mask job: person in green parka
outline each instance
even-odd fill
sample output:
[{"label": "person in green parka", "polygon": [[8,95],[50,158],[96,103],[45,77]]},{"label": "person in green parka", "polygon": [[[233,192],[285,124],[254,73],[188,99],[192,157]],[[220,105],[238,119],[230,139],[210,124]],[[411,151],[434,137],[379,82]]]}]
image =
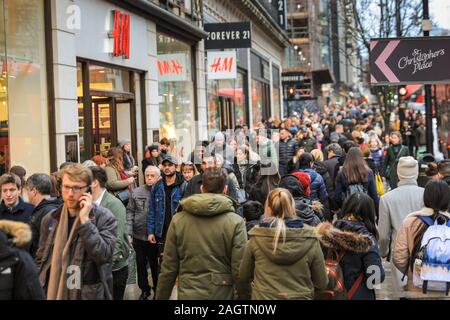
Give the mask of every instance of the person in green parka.
[{"label": "person in green parka", "polygon": [[384,157],[383,168],[383,175],[389,180],[389,184],[391,189],[396,189],[398,181],[397,170],[397,166],[400,158],[410,156],[408,147],[402,145],[402,137],[400,132],[392,132],[390,135],[391,146],[388,147],[386,151],[386,156]]},{"label": "person in green parka", "polygon": [[242,298],[256,300],[292,299],[313,300],[315,290],[324,290],[328,283],[328,277],[325,268],[325,263],[318,236],[313,229],[303,225],[302,221],[296,217],[294,201],[288,190],[281,188],[277,188],[270,192],[265,207],[265,217],[261,223],[250,231],[250,239],[247,244],[240,270],[240,287],[243,292]]},{"label": "person in green parka", "polygon": [[[226,195],[227,189],[227,179],[225,174],[221,169],[212,168],[205,170],[202,178],[201,193],[187,197],[180,202],[177,212],[173,217],[167,233],[164,255],[156,295],[156,300],[169,300],[178,276],[178,300],[228,300],[239,298],[241,290],[237,286],[239,274],[239,266],[241,262],[247,239],[247,233],[243,218],[236,214],[237,203],[231,198]],[[234,295],[237,290],[238,296]]]}]

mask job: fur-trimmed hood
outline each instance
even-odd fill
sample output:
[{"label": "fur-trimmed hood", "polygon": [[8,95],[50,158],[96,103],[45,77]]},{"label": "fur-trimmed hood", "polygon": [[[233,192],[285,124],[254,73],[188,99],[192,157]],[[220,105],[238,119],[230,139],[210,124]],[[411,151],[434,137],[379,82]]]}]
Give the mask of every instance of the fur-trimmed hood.
[{"label": "fur-trimmed hood", "polygon": [[374,243],[370,235],[357,233],[352,231],[344,231],[337,228],[328,222],[324,222],[315,227],[315,230],[318,235],[321,242],[323,246],[330,249],[347,251],[357,253],[367,253],[374,244]]},{"label": "fur-trimmed hood", "polygon": [[[23,247],[31,241],[32,235],[29,225],[21,222],[17,222],[8,220],[0,220],[0,232],[3,232],[6,236],[10,236],[14,245],[19,247]],[[0,242],[3,242],[3,239],[0,238]]]}]

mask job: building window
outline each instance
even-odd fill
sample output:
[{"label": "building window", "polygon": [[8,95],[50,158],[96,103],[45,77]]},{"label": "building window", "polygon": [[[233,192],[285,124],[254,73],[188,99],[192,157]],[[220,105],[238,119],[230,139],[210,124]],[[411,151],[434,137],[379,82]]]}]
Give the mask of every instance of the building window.
[{"label": "building window", "polygon": [[274,117],[281,119],[281,113],[280,92],[280,73],[279,68],[273,65],[272,66],[272,73],[273,101],[274,113]]},{"label": "building window", "polygon": [[164,34],[158,32],[157,37],[158,69],[159,107],[160,117],[160,137],[168,138],[171,142],[172,151],[183,159],[188,156],[188,152],[193,149],[195,138],[194,87],[192,77],[192,48],[189,44]]},{"label": "building window", "polygon": [[238,70],[236,79],[212,80],[208,80],[208,130],[209,136],[213,136],[218,131],[225,131],[228,129],[234,129],[237,125],[242,126],[247,125],[247,100],[245,86],[246,80],[245,82],[246,75],[244,71]]},{"label": "building window", "polygon": [[0,60],[2,68],[0,82],[0,175],[9,170],[10,165],[22,165],[30,172],[50,172],[50,166],[47,96],[46,61],[44,15],[44,0],[0,0]]},{"label": "building window", "polygon": [[264,122],[268,120],[270,116],[270,74],[269,63],[254,53],[252,53],[251,56],[252,89],[252,126],[255,128],[262,127]]}]

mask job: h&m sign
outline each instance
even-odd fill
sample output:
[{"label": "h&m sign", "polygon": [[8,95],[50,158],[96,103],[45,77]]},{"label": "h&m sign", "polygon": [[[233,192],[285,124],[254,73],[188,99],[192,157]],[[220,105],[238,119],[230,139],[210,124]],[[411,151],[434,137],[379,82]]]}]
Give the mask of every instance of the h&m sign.
[{"label": "h&m sign", "polygon": [[179,81],[187,81],[187,59],[185,53],[177,53],[175,54],[164,54],[158,55],[157,59],[158,81],[162,82]]},{"label": "h&m sign", "polygon": [[208,79],[212,80],[215,79],[234,79],[237,77],[236,58],[236,51],[213,51],[207,53],[208,57]]},{"label": "h&m sign", "polygon": [[205,40],[205,50],[216,49],[241,48],[251,48],[251,26],[250,22],[234,22],[232,23],[212,23],[204,25],[204,30],[208,33],[208,37]]},{"label": "h&m sign", "polygon": [[113,45],[111,54],[116,57],[120,57],[121,56],[126,59],[130,59],[130,15],[121,12],[117,10],[112,10],[113,20],[113,27],[112,31],[108,34],[113,40]]}]

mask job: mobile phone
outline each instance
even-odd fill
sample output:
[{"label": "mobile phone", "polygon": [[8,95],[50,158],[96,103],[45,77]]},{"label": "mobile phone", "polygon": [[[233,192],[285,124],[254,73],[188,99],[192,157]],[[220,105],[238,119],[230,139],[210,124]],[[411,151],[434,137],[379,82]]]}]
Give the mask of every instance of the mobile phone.
[{"label": "mobile phone", "polygon": [[92,191],[91,186],[89,186],[86,192],[87,193],[92,194]]}]

